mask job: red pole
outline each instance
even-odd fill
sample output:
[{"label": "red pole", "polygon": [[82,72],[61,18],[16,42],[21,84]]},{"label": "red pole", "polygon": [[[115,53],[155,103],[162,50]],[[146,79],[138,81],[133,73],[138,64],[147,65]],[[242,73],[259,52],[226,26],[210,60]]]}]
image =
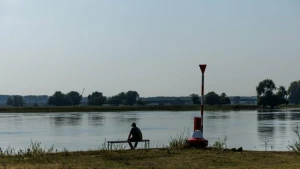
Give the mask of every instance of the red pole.
[{"label": "red pole", "polygon": [[203,116],[204,108],[204,104],[203,106],[204,102],[204,74],[206,67],[205,63],[204,65],[199,65],[202,73],[202,78],[201,93],[201,131],[203,135],[203,126],[204,114]]}]

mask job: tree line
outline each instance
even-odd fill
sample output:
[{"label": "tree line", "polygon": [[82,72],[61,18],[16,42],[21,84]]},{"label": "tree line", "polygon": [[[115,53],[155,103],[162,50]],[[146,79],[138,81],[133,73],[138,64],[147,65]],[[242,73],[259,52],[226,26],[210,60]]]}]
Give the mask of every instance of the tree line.
[{"label": "tree line", "polygon": [[257,104],[265,109],[267,105],[271,108],[273,108],[281,104],[290,104],[288,103],[299,104],[300,102],[300,80],[291,82],[289,87],[288,90],[283,86],[276,87],[275,83],[270,79],[266,79],[262,81],[261,81],[256,88],[257,98]]},{"label": "tree line", "polygon": [[[131,106],[135,104],[142,104],[140,100],[139,101],[139,96],[138,92],[134,91],[122,92],[114,96],[110,97],[108,97],[104,96],[102,92],[95,91],[87,97],[88,103],[88,105],[95,106],[101,106],[105,104],[114,105],[114,106],[123,105],[127,105]],[[74,91],[68,92],[70,93],[65,94],[59,91],[58,91],[53,94],[53,95],[49,97],[48,102],[49,105],[58,106],[75,106],[80,104],[82,99],[82,97],[78,92]]]},{"label": "tree line", "polygon": [[[290,104],[288,103],[296,104],[300,104],[300,80],[291,82],[287,91],[284,86],[279,86],[278,89],[272,79],[266,79],[261,81],[256,88],[257,100],[257,104],[265,109],[268,105],[271,109],[281,104]],[[104,96],[102,92],[95,91],[87,97],[88,105],[97,106],[101,106],[105,104],[115,106],[122,105],[126,105],[130,106],[138,104],[139,105],[143,105],[148,104],[140,99],[139,93],[135,91],[121,92],[119,94],[109,97]],[[47,105],[60,106],[75,106],[80,104],[83,97],[76,91],[72,91],[66,94],[59,91],[56,91],[52,96],[48,97]],[[232,104],[229,98],[224,92],[219,95],[212,91],[205,95],[204,103],[210,105],[219,105]],[[24,100],[22,96],[14,95],[16,96],[9,96],[7,99],[6,104],[12,106],[24,106],[25,104]],[[193,103],[196,104],[200,104],[200,99],[199,95],[195,94],[191,94],[190,96]]]},{"label": "tree line", "polygon": [[[212,91],[208,93],[204,96],[204,104],[211,105],[222,105],[231,104],[230,98],[224,93],[221,93],[221,95],[216,94],[214,91]],[[191,97],[194,104],[200,104],[200,96],[196,94],[191,94],[190,97]]]},{"label": "tree line", "polygon": [[[127,105],[131,106],[135,104],[145,105],[143,104],[145,103],[140,100],[138,92],[134,91],[122,92],[114,96],[110,97],[108,97],[104,96],[101,92],[96,91],[87,96],[88,104],[88,105],[95,106],[102,106],[103,104],[107,104],[116,106],[121,105]],[[47,105],[58,106],[75,106],[81,104],[81,101],[84,97],[77,92],[75,91],[68,92],[70,93],[65,94],[60,91],[56,91],[52,96],[48,97]],[[9,96],[7,99],[6,104],[10,106],[19,107],[23,106],[25,105],[24,98],[23,96],[15,95],[13,96]]]}]

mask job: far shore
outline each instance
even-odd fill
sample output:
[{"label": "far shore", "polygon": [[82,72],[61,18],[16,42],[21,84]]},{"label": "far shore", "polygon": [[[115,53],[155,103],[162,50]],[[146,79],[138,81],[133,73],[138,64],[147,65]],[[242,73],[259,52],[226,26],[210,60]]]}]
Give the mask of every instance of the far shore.
[{"label": "far shore", "polygon": [[[45,106],[39,107],[41,106],[33,107],[0,107],[0,112],[4,113],[5,112],[113,112],[136,111],[195,111],[199,110],[200,112],[200,105],[189,105],[185,106],[68,106],[64,107],[52,106]],[[213,106],[205,105],[204,108],[205,111],[228,111],[251,110],[261,110],[261,108],[256,105],[227,105]],[[278,109],[291,109],[300,108],[300,105],[281,105]]]}]

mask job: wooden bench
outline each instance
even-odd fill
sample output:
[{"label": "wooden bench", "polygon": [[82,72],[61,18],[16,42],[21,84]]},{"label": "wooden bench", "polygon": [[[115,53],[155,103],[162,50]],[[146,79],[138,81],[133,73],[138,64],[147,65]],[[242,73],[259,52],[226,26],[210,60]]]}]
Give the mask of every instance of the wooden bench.
[{"label": "wooden bench", "polygon": [[126,140],[122,141],[107,141],[108,145],[108,150],[112,150],[112,144],[118,143],[122,143],[135,142],[145,142],[145,149],[149,149],[150,145],[149,147],[150,140],[148,139],[143,139],[145,140],[135,141],[130,141]]}]

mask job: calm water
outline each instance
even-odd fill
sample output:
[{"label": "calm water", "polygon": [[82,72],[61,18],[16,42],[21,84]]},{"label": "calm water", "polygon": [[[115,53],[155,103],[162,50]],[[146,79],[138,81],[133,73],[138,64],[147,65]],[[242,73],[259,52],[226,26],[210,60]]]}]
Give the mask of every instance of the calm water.
[{"label": "calm water", "polygon": [[[52,145],[59,150],[66,148],[69,150],[81,150],[96,149],[100,147],[105,140],[122,140],[127,139],[131,123],[136,122],[141,129],[145,139],[151,139],[150,147],[160,147],[169,143],[171,136],[175,137],[182,132],[192,133],[193,127],[193,117],[200,115],[199,111],[173,112],[164,111],[144,112],[98,112],[76,113],[0,113],[0,147],[5,149],[10,146],[16,149],[24,148],[29,145],[31,140],[41,142],[43,147],[49,147]],[[212,144],[215,140],[222,139],[226,136],[228,137],[227,143],[228,147],[242,147],[249,150],[265,150],[267,141],[268,150],[275,150],[280,151],[285,150],[290,141],[296,139],[293,129],[300,124],[300,112],[293,112],[289,111],[275,112],[239,111],[217,111],[213,112],[206,112],[204,116],[204,137],[209,140],[209,144]]]}]

